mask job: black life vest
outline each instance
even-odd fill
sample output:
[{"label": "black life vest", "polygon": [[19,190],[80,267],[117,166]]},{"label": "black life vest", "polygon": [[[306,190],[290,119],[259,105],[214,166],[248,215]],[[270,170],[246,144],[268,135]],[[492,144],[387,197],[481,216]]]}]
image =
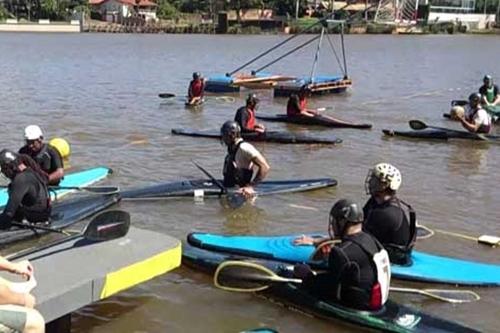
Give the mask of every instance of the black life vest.
[{"label": "black life vest", "polygon": [[237,185],[241,187],[247,186],[251,182],[253,174],[253,170],[251,169],[237,168],[235,160],[236,158],[236,154],[241,144],[245,141],[241,140],[241,141],[237,143],[235,147],[232,151],[228,147],[228,153],[226,156],[223,170],[224,180],[223,182],[225,187],[233,187]]}]

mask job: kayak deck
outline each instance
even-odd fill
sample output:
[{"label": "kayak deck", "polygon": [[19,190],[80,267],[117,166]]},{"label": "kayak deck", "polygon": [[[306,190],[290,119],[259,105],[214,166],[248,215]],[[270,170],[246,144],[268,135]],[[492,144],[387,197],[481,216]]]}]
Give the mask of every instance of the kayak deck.
[{"label": "kayak deck", "polygon": [[[412,265],[408,266],[392,265],[391,268],[393,277],[406,280],[459,285],[480,286],[500,286],[500,265],[495,265],[464,260],[430,254],[413,250],[412,255]],[[297,246],[293,244],[293,240],[301,235],[271,236],[229,236],[205,233],[190,233],[188,237],[188,243],[198,248],[258,258],[282,261],[290,263],[308,262],[315,249],[314,246],[301,245]],[[313,237],[324,237],[328,235],[319,233],[309,235]],[[313,265],[322,266],[320,262],[312,262]]]},{"label": "kayak deck", "polygon": [[[323,300],[309,293],[299,286],[288,283],[277,283],[272,285],[267,290],[258,293],[265,297],[288,305],[325,319],[337,319],[359,325],[389,332],[479,332],[460,324],[429,315],[391,301],[387,301],[383,309],[379,311],[361,311],[345,307],[330,301]],[[212,275],[219,264],[227,260],[249,260],[265,267],[279,275],[283,270],[283,264],[275,261],[260,260],[223,254],[195,248],[191,246],[185,246],[183,250],[183,263],[195,269],[201,270]]]},{"label": "kayak deck", "polygon": [[[246,140],[250,141],[265,142],[270,142],[288,144],[338,144],[342,142],[341,139],[334,137],[322,137],[310,136],[302,134],[295,134],[286,132],[274,131],[267,131],[264,133],[242,133],[242,137]],[[221,137],[220,132],[216,130],[196,130],[177,128],[171,130],[172,134],[177,135],[196,137],[220,139]]]},{"label": "kayak deck", "polygon": [[[55,229],[59,229],[67,227],[91,216],[111,206],[120,200],[120,194],[112,194],[110,195],[90,195],[86,197],[67,200],[53,205],[50,220],[51,221],[50,225],[41,224],[43,226],[48,226]],[[22,228],[12,227],[11,229],[0,232],[0,246],[2,246],[25,239],[27,239],[47,232],[26,228]]]},{"label": "kayak deck", "polygon": [[[189,197],[216,197],[221,196],[221,189],[215,183],[210,180],[199,179],[197,180],[188,180],[169,182],[122,191],[121,194],[123,199],[156,198]],[[316,179],[293,180],[273,181],[265,181],[258,183],[255,189],[258,196],[275,194],[308,191],[337,185],[337,181],[332,178],[318,178]]]},{"label": "kayak deck", "polygon": [[349,128],[364,129],[368,129],[372,128],[372,124],[359,124],[340,120],[334,119],[320,115],[317,115],[313,117],[303,116],[299,116],[289,117],[285,114],[278,114],[274,116],[264,116],[260,115],[255,117],[261,120],[275,122],[283,122],[296,124],[307,125],[312,125],[328,127],[335,128]]}]

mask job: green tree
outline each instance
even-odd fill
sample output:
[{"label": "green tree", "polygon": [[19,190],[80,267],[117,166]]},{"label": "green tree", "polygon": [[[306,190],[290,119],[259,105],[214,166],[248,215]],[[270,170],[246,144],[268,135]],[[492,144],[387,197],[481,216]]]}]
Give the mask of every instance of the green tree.
[{"label": "green tree", "polygon": [[156,3],[158,4],[157,11],[157,16],[161,19],[173,19],[177,17],[178,13],[178,9],[172,3],[167,0],[160,0]]}]

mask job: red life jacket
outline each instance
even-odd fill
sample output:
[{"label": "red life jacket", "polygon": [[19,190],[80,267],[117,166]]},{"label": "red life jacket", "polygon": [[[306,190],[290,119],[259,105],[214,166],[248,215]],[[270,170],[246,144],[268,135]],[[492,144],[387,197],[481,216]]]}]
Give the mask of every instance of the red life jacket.
[{"label": "red life jacket", "polygon": [[246,108],[246,112],[247,111],[249,116],[247,122],[244,127],[250,130],[254,130],[255,128],[256,119],[255,118],[255,111],[249,108]]},{"label": "red life jacket", "polygon": [[303,110],[307,109],[307,100],[304,96],[304,98],[299,99],[300,110],[302,111]]},{"label": "red life jacket", "polygon": [[202,80],[192,80],[190,86],[190,97],[201,97],[203,94],[204,88],[204,84]]}]

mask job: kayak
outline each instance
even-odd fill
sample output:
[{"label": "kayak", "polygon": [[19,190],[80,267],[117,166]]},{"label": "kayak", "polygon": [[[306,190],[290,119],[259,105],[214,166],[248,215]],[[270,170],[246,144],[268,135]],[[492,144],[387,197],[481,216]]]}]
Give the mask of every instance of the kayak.
[{"label": "kayak", "polygon": [[[59,229],[67,227],[91,216],[107,208],[116,203],[120,200],[120,194],[111,194],[109,195],[91,195],[81,198],[75,198],[54,204],[53,206],[49,225],[41,224],[41,226],[48,226],[55,229]],[[46,232],[39,230],[34,231],[34,230],[23,228],[12,227],[11,229],[4,231],[0,231],[0,245],[3,246],[7,244],[30,238],[38,234],[43,234]]]},{"label": "kayak", "polygon": [[[257,293],[271,300],[325,319],[346,321],[357,325],[387,332],[435,332],[480,332],[463,325],[434,316],[388,300],[380,311],[361,311],[345,307],[333,302],[324,300],[312,295],[298,285],[289,283],[272,283],[269,288]],[[235,257],[230,255],[194,248],[186,245],[183,249],[183,264],[195,269],[204,271],[212,275],[219,264],[228,260],[250,260],[267,268],[279,275],[283,270],[283,263],[267,260],[254,260],[244,257]]]},{"label": "kayak", "polygon": [[[105,178],[113,171],[109,168],[103,167],[97,167],[95,168],[87,169],[82,171],[66,174],[63,179],[58,186],[61,187],[83,187],[88,186]],[[55,190],[50,190],[52,199],[59,198],[70,193],[75,191],[75,189],[59,189]],[[0,207],[6,206],[8,199],[8,195],[7,190],[7,188],[0,189]]]},{"label": "kayak", "polygon": [[313,117],[301,116],[289,117],[285,114],[278,114],[274,116],[256,116],[256,118],[261,120],[273,122],[283,122],[296,124],[307,125],[314,125],[327,127],[338,128],[347,128],[368,129],[372,128],[372,124],[358,124],[350,122],[335,119],[327,117],[321,115],[317,115]]},{"label": "kayak", "polygon": [[[163,183],[129,190],[122,191],[121,195],[123,199],[138,198],[142,198],[146,199],[157,198],[182,197],[217,197],[221,195],[221,190],[215,183],[210,180],[198,179],[200,180],[187,180]],[[316,179],[290,180],[274,181],[266,181],[260,182],[256,185],[255,189],[257,196],[284,193],[300,192],[329,187],[337,185],[337,180],[330,178],[318,178]]]},{"label": "kayak", "polygon": [[[251,141],[257,141],[290,144],[338,144],[342,142],[341,139],[334,137],[322,138],[324,137],[317,137],[300,134],[295,134],[286,132],[274,131],[267,131],[263,134],[257,133],[242,133],[242,137],[246,140]],[[171,130],[173,135],[181,135],[195,137],[211,138],[220,139],[221,137],[220,132],[216,130],[203,130],[199,131],[195,130],[177,128]]]},{"label": "kayak", "polygon": [[500,136],[492,135],[481,135],[490,140],[485,140],[481,139],[478,135],[464,131],[456,130],[446,130],[430,129],[418,130],[402,131],[383,129],[383,133],[388,136],[395,136],[411,138],[430,139],[446,140],[451,139],[466,139],[479,141],[492,142],[496,142],[500,143]]},{"label": "kayak", "polygon": [[[413,250],[412,255],[412,264],[407,266],[391,265],[392,276],[399,279],[424,282],[474,286],[500,286],[500,265],[489,264],[440,256]],[[191,233],[188,237],[188,243],[196,247],[216,251],[248,256],[257,258],[277,260],[290,263],[307,262],[315,250],[314,246],[301,245],[297,246],[293,245],[292,240],[301,235],[273,236],[231,236],[203,233]],[[327,234],[310,234],[314,237],[325,237]],[[311,262],[313,266],[322,266],[325,264],[318,262]]]}]

